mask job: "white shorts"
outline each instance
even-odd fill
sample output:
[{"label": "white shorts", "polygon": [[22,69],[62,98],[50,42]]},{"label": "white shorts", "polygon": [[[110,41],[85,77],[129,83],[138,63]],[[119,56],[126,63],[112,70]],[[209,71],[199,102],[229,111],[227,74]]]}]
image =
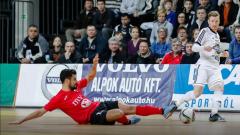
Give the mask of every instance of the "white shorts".
[{"label": "white shorts", "polygon": [[194,85],[200,85],[205,86],[203,85],[208,84],[208,86],[210,90],[215,90],[213,89],[212,88],[217,85],[221,85],[222,88],[224,84],[224,83],[221,72],[219,69],[211,69],[201,68],[201,65],[197,65],[195,69],[194,67],[193,81],[194,79]]}]

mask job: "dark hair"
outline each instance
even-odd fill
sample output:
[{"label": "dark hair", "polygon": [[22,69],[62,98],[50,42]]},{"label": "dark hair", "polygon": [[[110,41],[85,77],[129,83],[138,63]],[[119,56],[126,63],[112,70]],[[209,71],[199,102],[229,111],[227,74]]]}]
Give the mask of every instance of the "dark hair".
[{"label": "dark hair", "polygon": [[130,18],[129,14],[125,13],[123,13],[122,12],[121,17],[126,17]]},{"label": "dark hair", "polygon": [[103,2],[105,5],[105,0],[97,0],[97,2]]},{"label": "dark hair", "polygon": [[235,34],[236,29],[240,29],[240,25],[236,25],[236,27],[235,25],[233,31],[234,33]]},{"label": "dark hair", "polygon": [[196,11],[197,12],[199,10],[205,10],[205,12],[207,12],[205,7],[201,6],[199,6]]},{"label": "dark hair", "polygon": [[93,0],[85,0],[84,4],[85,3],[88,1],[93,3]]},{"label": "dark hair", "polygon": [[33,27],[38,29],[38,26],[34,24],[30,24],[28,27],[28,28]]},{"label": "dark hair", "polygon": [[147,43],[148,47],[149,47],[150,44],[148,40],[142,39],[141,39],[139,44],[143,43]]},{"label": "dark hair", "polygon": [[180,26],[179,28],[178,26],[177,32],[178,34],[180,30],[185,30],[187,33],[187,28],[186,28],[182,26]]},{"label": "dark hair", "polygon": [[60,75],[60,79],[63,84],[64,82],[64,80],[67,79],[69,79],[73,76],[71,75],[76,75],[76,71],[72,69],[65,69],[61,71]]}]

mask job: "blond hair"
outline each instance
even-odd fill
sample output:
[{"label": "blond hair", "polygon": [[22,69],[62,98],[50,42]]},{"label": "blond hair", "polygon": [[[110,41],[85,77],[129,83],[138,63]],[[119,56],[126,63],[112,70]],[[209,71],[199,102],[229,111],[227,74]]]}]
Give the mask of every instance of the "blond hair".
[{"label": "blond hair", "polygon": [[211,17],[219,17],[220,19],[220,13],[219,15],[218,11],[212,11],[208,13],[208,19]]}]

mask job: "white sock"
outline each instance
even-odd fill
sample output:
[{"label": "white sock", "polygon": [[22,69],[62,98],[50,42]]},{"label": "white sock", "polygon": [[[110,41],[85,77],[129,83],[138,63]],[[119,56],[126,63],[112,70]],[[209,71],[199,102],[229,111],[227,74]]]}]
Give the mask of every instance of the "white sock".
[{"label": "white sock", "polygon": [[220,106],[223,93],[223,91],[214,91],[214,93],[212,99],[212,107],[211,114],[213,115],[218,113],[218,110]]},{"label": "white sock", "polygon": [[193,91],[190,91],[186,93],[180,100],[176,101],[176,104],[178,108],[182,103],[183,103],[191,100],[196,98],[196,96],[195,96]]}]

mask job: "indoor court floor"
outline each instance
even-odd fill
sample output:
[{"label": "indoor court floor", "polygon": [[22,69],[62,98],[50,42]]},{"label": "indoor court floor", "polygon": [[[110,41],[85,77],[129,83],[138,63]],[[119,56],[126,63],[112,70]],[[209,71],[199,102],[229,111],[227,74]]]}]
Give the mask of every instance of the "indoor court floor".
[{"label": "indoor court floor", "polygon": [[0,108],[1,128],[0,135],[173,135],[171,134],[185,135],[240,135],[240,113],[221,113],[226,118],[227,122],[222,122],[212,123],[208,121],[209,113],[205,112],[196,112],[196,121],[191,124],[185,124],[181,123],[178,118],[179,112],[174,113],[174,114],[170,119],[166,120],[161,116],[155,115],[156,116],[141,117],[142,121],[135,125],[131,125],[125,126],[117,124],[113,126],[83,125],[78,125],[72,120],[67,116],[59,110],[51,112],[46,114],[42,117],[22,124],[23,125],[10,125],[7,123],[22,118],[36,109],[24,109],[20,108],[16,109],[8,108]]}]

